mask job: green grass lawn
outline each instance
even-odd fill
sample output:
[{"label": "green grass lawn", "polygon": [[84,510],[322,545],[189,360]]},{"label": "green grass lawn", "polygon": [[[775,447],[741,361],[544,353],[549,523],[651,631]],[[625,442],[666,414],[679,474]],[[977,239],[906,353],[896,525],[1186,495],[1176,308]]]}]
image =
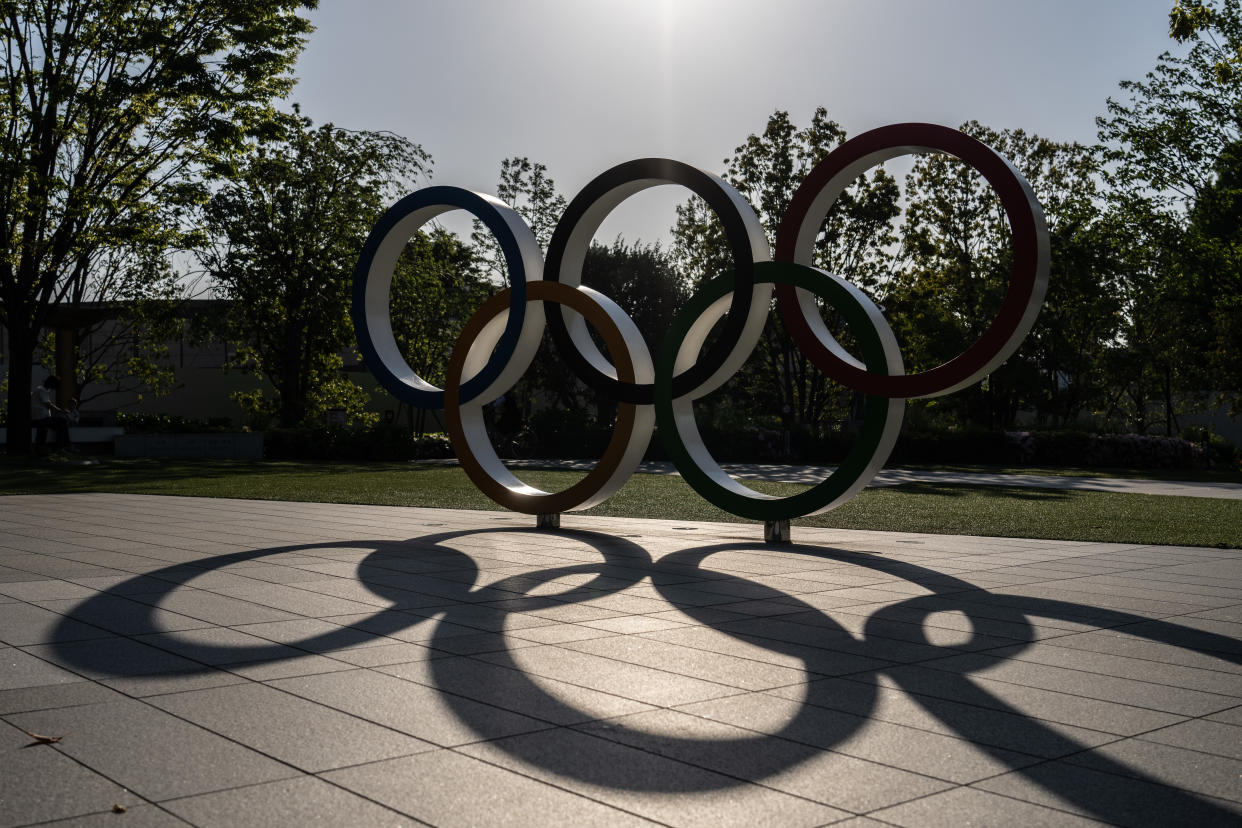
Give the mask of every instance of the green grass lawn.
[{"label": "green grass lawn", "polygon": [[[915,484],[867,490],[841,508],[823,515],[796,520],[793,524],[838,528],[1242,548],[1242,502],[1234,500],[1021,488]],[[107,492],[498,510],[456,467],[410,463],[320,463],[252,461],[103,460],[97,466],[63,465],[43,460],[0,458],[0,494]],[[615,497],[583,514],[699,521],[745,522],[710,505],[676,476],[635,475]],[[561,490],[582,476],[579,472],[522,470],[521,479],[547,490]],[[746,482],[771,494],[793,494],[803,486]]]}]

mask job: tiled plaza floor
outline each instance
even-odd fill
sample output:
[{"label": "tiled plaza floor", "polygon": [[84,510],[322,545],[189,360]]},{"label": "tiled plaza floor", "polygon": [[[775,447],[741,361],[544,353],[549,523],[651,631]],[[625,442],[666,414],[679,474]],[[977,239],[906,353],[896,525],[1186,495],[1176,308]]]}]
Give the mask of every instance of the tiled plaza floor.
[{"label": "tiled plaza floor", "polygon": [[764,547],[758,526],[571,517],[561,532],[536,532],[524,515],[384,507],[87,494],[0,498],[0,825],[705,825],[1242,825],[1242,551],[794,528],[794,547]]}]

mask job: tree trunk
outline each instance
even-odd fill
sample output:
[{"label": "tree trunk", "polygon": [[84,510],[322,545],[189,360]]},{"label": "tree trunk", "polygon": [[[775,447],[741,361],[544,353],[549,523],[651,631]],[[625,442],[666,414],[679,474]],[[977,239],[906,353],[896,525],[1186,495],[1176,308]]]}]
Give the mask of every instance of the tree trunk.
[{"label": "tree trunk", "polygon": [[10,360],[8,370],[8,393],[6,410],[7,418],[7,453],[11,455],[28,455],[32,452],[31,433],[31,373],[34,353],[33,342],[35,337],[27,332],[9,329]]}]

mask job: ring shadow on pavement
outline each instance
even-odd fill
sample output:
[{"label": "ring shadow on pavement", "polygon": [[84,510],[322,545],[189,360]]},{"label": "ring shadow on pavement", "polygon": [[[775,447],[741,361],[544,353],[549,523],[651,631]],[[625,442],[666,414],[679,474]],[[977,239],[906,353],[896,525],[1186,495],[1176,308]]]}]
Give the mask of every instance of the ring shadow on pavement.
[{"label": "ring shadow on pavement", "polygon": [[[809,679],[798,710],[778,729],[731,739],[696,739],[649,733],[614,721],[552,730],[552,740],[502,739],[479,704],[470,700],[472,679],[453,672],[454,659],[431,659],[428,669],[447,706],[477,734],[526,763],[569,778],[610,788],[665,793],[718,789],[763,780],[801,764],[866,729],[865,717],[875,708],[882,673],[955,734],[1080,811],[1107,821],[1237,825],[1238,814],[1191,793],[1164,785],[1138,770],[1095,752],[1090,769],[1067,770],[1055,760],[1091,750],[1026,715],[967,677],[1007,660],[1036,639],[1029,616],[1090,623],[1101,628],[1132,626],[1126,633],[1242,665],[1242,642],[1218,634],[1088,605],[992,592],[932,569],[849,551],[800,545],[782,547],[782,552],[851,563],[902,578],[931,592],[877,609],[865,622],[861,639],[823,612],[786,593],[734,575],[702,568],[712,554],[765,548],[756,543],[731,543],[684,549],[654,561],[644,548],[624,538],[581,530],[559,531],[596,549],[603,560],[511,576],[474,590],[480,570],[470,556],[449,546],[466,537],[538,534],[530,529],[481,529],[438,533],[401,542],[386,540],[303,544],[244,551],[146,573],[83,601],[63,618],[53,637],[58,657],[64,665],[95,676],[129,676],[158,671],[163,650],[151,649],[150,662],[118,667],[111,652],[75,635],[80,623],[96,626],[121,603],[130,608],[126,633],[164,633],[164,646],[188,663],[180,671],[210,672],[214,665],[276,661],[349,647],[423,623],[437,625],[427,645],[452,652],[451,630],[476,626],[471,615],[504,595],[501,612],[534,612],[620,592],[647,579],[669,604],[703,626],[802,662]],[[395,605],[353,624],[294,642],[247,646],[219,645],[184,639],[161,629],[155,614],[161,601],[202,574],[275,555],[347,548],[375,550],[358,564],[357,582]],[[749,598],[790,605],[804,643],[736,631],[739,622],[681,597],[688,575],[743,589]],[[487,657],[507,670],[506,696],[537,700],[538,716],[551,723],[590,722],[593,717],[550,695],[503,649]],[[584,732],[718,772],[714,773],[661,774],[590,759]],[[943,647],[927,640],[922,622],[929,614],[958,610],[972,622],[971,640]],[[912,663],[950,655],[968,660],[968,671],[900,669]],[[412,613],[395,608],[421,586],[446,604]],[[589,575],[591,579],[557,593],[530,595],[532,590],[559,580]],[[996,744],[995,717],[963,714],[971,709],[1006,713],[1005,748]],[[895,648],[912,642],[937,652],[917,658],[893,657]],[[980,631],[1004,626],[1004,654],[987,652],[997,641]],[[840,682],[812,680],[849,674],[849,698],[841,699]],[[1013,745],[1038,746],[1037,755],[1015,754]]]}]

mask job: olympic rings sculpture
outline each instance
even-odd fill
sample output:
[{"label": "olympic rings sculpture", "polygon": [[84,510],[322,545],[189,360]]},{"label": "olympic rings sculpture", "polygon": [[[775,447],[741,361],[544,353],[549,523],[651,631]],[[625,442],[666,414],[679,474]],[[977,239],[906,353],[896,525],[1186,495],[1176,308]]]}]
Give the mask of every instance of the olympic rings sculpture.
[{"label": "olympic rings sculpture", "polygon": [[[770,522],[824,512],[843,503],[863,488],[884,465],[900,429],[906,399],[950,394],[982,379],[1016,351],[1034,323],[1047,288],[1050,253],[1046,219],[1031,186],[1006,159],[973,137],[937,124],[905,123],[878,128],[846,141],[814,167],[795,193],[777,231],[774,257],[754,208],[727,181],[697,168],[669,159],[642,159],[621,164],[596,177],[571,201],[553,233],[545,260],[530,228],[512,208],[495,198],[452,186],[431,186],[402,198],[381,217],[365,243],[354,274],[353,318],[363,359],[379,382],[399,400],[421,408],[443,409],[452,446],[469,478],[492,499],[513,511],[544,515],[590,508],[615,493],[639,465],[656,425],[679,473],[708,502],[740,516]],[[932,151],[947,153],[974,167],[997,193],[1011,228],[1013,257],[1009,286],[998,314],[977,341],[952,360],[924,372],[907,375],[895,337],[877,305],[856,285],[813,266],[814,241],[831,207],[848,185],[867,169],[897,156]],[[823,374],[866,396],[864,424],[856,444],[830,477],[800,494],[781,498],[751,490],[726,473],[708,451],[698,431],[692,403],[722,386],[739,370],[760,339],[773,297],[796,344]],[[589,242],[606,216],[630,195],[660,184],[677,184],[703,198],[723,225],[733,269],[704,284],[677,315],[654,360],[635,324],[613,300],[580,283]],[[510,286],[485,303],[467,322],[452,351],[443,390],[418,377],[399,352],[391,326],[389,295],[396,259],[416,231],[439,214],[461,208],[479,219],[497,239],[508,269]],[[484,429],[483,405],[509,390],[532,363],[546,325],[561,356],[582,382],[619,402],[613,439],[592,472],[564,492],[548,493],[521,482],[500,460]],[[836,342],[820,316],[817,297],[840,313],[859,342],[861,361]],[[612,365],[592,340],[588,325],[602,338],[617,364]],[[707,336],[718,325],[722,330],[710,345]]]}]

